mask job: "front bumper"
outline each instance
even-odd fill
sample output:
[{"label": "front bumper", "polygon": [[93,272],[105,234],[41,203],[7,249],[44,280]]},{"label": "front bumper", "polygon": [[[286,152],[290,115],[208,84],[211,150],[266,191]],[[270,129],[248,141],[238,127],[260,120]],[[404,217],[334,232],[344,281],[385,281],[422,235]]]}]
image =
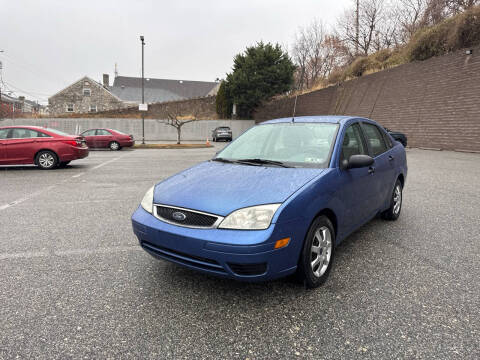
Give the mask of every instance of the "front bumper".
[{"label": "front bumper", "polygon": [[[155,257],[179,264],[192,269],[217,276],[226,277],[244,281],[262,281],[282,277],[292,273],[296,270],[297,262],[301,247],[303,243],[303,237],[295,232],[295,222],[282,225],[272,224],[267,230],[253,231],[218,229],[196,229],[177,226],[166,223],[158,219],[139,207],[132,216],[133,230],[144,250]],[[286,247],[279,249],[274,249],[275,241],[290,236],[290,242]]]}]

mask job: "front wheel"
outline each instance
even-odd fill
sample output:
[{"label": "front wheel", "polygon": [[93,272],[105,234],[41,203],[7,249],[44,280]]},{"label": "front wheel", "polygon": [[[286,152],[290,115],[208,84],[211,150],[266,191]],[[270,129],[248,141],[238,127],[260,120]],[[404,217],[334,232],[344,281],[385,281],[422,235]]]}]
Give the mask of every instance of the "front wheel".
[{"label": "front wheel", "polygon": [[323,284],[328,277],[332,266],[334,254],[335,234],[333,226],[330,220],[325,216],[319,216],[313,223],[310,228],[304,243],[297,270],[298,277],[303,281],[307,288],[315,288]]},{"label": "front wheel", "polygon": [[36,161],[35,162],[41,169],[48,170],[52,169],[56,167],[58,163],[58,159],[56,155],[56,154],[51,151],[45,150],[43,150],[38,153],[36,157]]},{"label": "front wheel", "polygon": [[120,149],[120,144],[118,142],[114,141],[112,141],[109,145],[110,150],[115,151],[121,150]]},{"label": "front wheel", "polygon": [[391,221],[397,220],[400,214],[402,203],[403,198],[402,189],[403,191],[401,182],[397,179],[391,196],[390,203],[390,207],[382,213],[383,219],[388,220],[393,220]]}]

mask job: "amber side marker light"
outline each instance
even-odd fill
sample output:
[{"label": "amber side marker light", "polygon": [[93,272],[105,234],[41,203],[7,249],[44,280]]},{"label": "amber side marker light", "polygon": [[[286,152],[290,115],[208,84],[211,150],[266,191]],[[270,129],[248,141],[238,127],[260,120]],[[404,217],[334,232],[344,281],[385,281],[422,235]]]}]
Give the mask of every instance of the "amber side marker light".
[{"label": "amber side marker light", "polygon": [[290,240],[290,238],[282,238],[284,239],[277,240],[274,247],[276,249],[282,248],[288,245]]}]

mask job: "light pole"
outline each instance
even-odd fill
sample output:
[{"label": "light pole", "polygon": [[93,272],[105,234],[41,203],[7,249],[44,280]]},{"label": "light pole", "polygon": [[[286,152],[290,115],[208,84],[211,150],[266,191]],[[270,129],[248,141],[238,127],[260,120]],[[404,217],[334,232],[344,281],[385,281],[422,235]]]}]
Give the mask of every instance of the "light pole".
[{"label": "light pole", "polygon": [[[144,35],[140,36],[140,39],[142,47],[142,107],[144,103],[144,46],[145,44],[144,39]],[[144,121],[145,119],[144,112],[142,109],[142,144],[145,144],[145,125]]]}]

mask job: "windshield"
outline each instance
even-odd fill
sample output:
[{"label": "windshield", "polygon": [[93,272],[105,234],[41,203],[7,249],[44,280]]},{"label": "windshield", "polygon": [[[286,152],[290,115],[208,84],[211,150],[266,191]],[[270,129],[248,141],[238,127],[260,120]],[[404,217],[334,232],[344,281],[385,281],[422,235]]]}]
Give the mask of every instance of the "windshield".
[{"label": "windshield", "polygon": [[312,167],[327,167],[332,147],[339,124],[327,123],[276,123],[272,124],[259,125],[246,132],[216,156],[217,159],[239,160],[246,159],[258,159],[281,162],[291,166]]}]

